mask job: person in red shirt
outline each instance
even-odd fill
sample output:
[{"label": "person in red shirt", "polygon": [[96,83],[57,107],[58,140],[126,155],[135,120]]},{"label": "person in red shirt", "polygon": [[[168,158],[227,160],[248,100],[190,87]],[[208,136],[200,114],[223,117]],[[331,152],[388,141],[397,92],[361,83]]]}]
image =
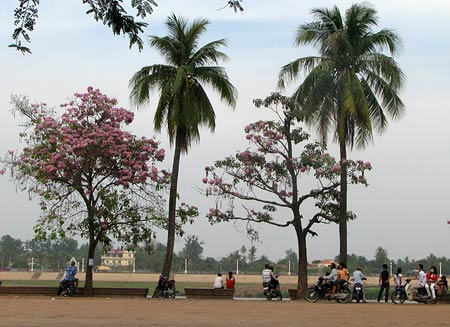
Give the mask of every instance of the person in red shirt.
[{"label": "person in red shirt", "polygon": [[235,277],[234,279],[233,274],[231,271],[228,273],[228,277],[226,279],[226,285],[227,289],[233,289],[234,291],[235,287]]},{"label": "person in red shirt", "polygon": [[437,284],[439,277],[439,276],[437,273],[436,267],[435,266],[431,266],[430,271],[426,274],[427,280],[427,281],[430,285],[430,289],[432,294],[433,300],[436,296],[435,291],[435,285]]}]

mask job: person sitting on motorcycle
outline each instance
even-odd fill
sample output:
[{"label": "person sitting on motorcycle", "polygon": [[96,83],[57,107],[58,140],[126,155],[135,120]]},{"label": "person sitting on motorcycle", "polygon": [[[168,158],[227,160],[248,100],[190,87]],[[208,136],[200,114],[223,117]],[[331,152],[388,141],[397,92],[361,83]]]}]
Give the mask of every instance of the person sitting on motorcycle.
[{"label": "person sitting on motorcycle", "polygon": [[265,264],[265,267],[262,272],[262,275],[263,287],[265,283],[266,284],[270,285],[271,279],[272,281],[273,272],[270,268],[269,264]]},{"label": "person sitting on motorcycle", "polygon": [[269,268],[271,271],[271,278],[270,282],[271,288],[275,289],[275,290],[279,288],[279,284],[278,275],[275,275],[274,272],[274,268],[275,267],[271,266]]},{"label": "person sitting on motorcycle", "polygon": [[394,274],[393,279],[395,284],[395,288],[401,288],[402,286],[402,270],[399,266],[397,269],[397,272]]},{"label": "person sitting on motorcycle", "polygon": [[340,263],[338,267],[338,275],[337,290],[339,291],[344,284],[347,283],[350,277],[349,271],[347,269],[345,264],[344,263]]},{"label": "person sitting on motorcycle", "polygon": [[426,274],[423,270],[423,265],[421,264],[418,265],[418,270],[419,272],[417,278],[418,280],[418,284],[414,285],[413,288],[417,290],[416,291],[421,288],[425,288],[428,297],[431,298],[431,294],[429,286],[427,283],[427,278]]},{"label": "person sitting on motorcycle", "polygon": [[168,289],[168,277],[164,275],[160,275],[158,282],[158,289],[159,289],[164,291]]},{"label": "person sitting on motorcycle", "polygon": [[427,281],[429,284],[430,289],[432,296],[433,299],[437,297],[436,296],[435,287],[438,281],[439,275],[438,277],[437,271],[435,266],[431,266],[430,271],[426,274],[427,280]]},{"label": "person sitting on motorcycle", "polygon": [[363,273],[361,268],[356,268],[356,269],[353,274],[354,286],[354,287],[358,284],[360,284],[362,288],[362,299],[363,303],[366,303],[365,296],[365,294],[363,286],[363,280],[367,280],[367,279]]},{"label": "person sitting on motorcycle", "polygon": [[71,261],[70,266],[67,267],[66,270],[64,278],[62,279],[60,283],[60,287],[58,291],[58,295],[60,295],[67,286],[69,282],[73,282],[75,286],[75,288],[78,288],[79,279],[74,276],[77,274],[77,270],[76,263],[75,261]]},{"label": "person sitting on motorcycle", "polygon": [[330,282],[332,286],[331,291],[331,293],[332,295],[336,293],[336,287],[338,279],[338,274],[336,269],[336,265],[335,263],[331,263],[329,266],[331,270],[330,274],[325,276],[321,276],[321,278]]}]

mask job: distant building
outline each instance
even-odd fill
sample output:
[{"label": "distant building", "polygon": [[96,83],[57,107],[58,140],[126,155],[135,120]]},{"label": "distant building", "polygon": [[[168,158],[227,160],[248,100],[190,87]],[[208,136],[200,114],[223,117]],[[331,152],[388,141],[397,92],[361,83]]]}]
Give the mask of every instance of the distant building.
[{"label": "distant building", "polygon": [[338,265],[334,260],[328,259],[324,259],[326,260],[323,260],[317,263],[317,267],[320,268],[325,268],[323,267],[327,268],[331,263],[333,263],[337,266]]},{"label": "distant building", "polygon": [[130,271],[135,272],[135,259],[133,251],[129,251],[118,249],[112,249],[101,256],[101,265],[96,270],[103,271]]}]

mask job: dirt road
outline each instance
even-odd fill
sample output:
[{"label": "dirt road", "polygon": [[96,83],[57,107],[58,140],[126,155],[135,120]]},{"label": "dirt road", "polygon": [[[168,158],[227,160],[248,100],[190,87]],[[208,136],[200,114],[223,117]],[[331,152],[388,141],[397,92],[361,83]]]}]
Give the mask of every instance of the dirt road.
[{"label": "dirt road", "polygon": [[87,326],[91,327],[104,326],[112,327],[121,326],[184,326],[188,327],[199,326],[215,327],[230,326],[278,326],[282,327],[293,326],[378,326],[450,326],[450,305],[428,305],[409,304],[399,305],[379,303],[357,304],[311,303],[286,301],[280,302],[253,301],[191,300],[178,299],[174,300],[74,298],[58,298],[36,297],[32,298],[0,297],[0,326],[11,327],[52,326]]}]

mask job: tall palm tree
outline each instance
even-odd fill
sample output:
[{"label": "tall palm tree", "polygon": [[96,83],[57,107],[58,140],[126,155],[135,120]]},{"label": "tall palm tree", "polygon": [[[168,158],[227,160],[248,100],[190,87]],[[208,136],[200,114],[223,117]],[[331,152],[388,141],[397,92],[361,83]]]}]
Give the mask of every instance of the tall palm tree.
[{"label": "tall palm tree", "polygon": [[[341,183],[339,208],[340,261],[347,263],[347,197],[346,168],[347,147],[364,147],[371,141],[374,129],[381,133],[385,130],[388,124],[388,116],[394,119],[400,117],[404,111],[404,105],[398,94],[404,80],[404,76],[398,64],[393,58],[401,44],[400,38],[393,30],[385,28],[375,32],[378,18],[375,9],[366,3],[352,5],[343,16],[337,7],[330,9],[325,8],[313,9],[312,13],[317,20],[299,26],[296,35],[296,45],[307,45],[315,47],[320,55],[300,58],[282,67],[279,77],[279,85],[282,89],[286,83],[296,80],[302,71],[307,75],[293,95],[307,124],[316,126],[319,135],[326,144],[329,132],[333,132],[335,140],[339,143],[341,164]],[[383,53],[387,49],[390,55]]]},{"label": "tall palm tree", "polygon": [[194,20],[190,25],[185,18],[178,18],[174,13],[166,19],[168,35],[163,37],[150,36],[150,45],[158,50],[165,59],[166,64],[156,64],[144,67],[133,75],[129,83],[131,90],[130,98],[133,105],[142,106],[150,100],[150,93],[154,90],[159,91],[159,100],[154,117],[154,129],[159,132],[165,126],[168,132],[170,144],[175,145],[169,198],[167,251],[162,273],[167,276],[170,272],[175,238],[177,188],[180,160],[180,154],[187,153],[192,142],[200,140],[199,127],[204,126],[209,127],[212,132],[215,128],[215,115],[213,107],[202,85],[207,84],[220,94],[221,100],[234,107],[236,103],[237,92],[235,88],[230,82],[224,68],[217,66],[219,62],[228,60],[227,55],[218,49],[227,45],[225,39],[215,40],[199,48],[199,39],[204,34],[209,23],[206,19]]}]

